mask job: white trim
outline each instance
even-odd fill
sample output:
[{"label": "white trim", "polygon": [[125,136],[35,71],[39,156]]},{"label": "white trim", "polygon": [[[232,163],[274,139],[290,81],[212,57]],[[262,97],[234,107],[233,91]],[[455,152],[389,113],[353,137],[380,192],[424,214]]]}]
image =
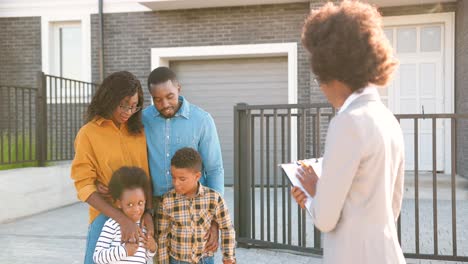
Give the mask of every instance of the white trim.
[{"label": "white trim", "polygon": [[155,11],[172,10],[203,8],[223,7],[244,6],[258,5],[273,4],[284,4],[305,2],[309,2],[311,0],[221,0],[223,1],[215,0],[152,0],[140,0],[139,3]]},{"label": "white trim", "polygon": [[297,43],[282,43],[260,44],[238,45],[203,46],[191,47],[151,48],[151,70],[152,70],[160,66],[169,66],[169,61],[184,60],[209,59],[241,58],[256,57],[269,57],[283,55],[288,56],[288,104],[297,104],[297,93],[298,89],[297,76]]},{"label": "white trim", "polygon": [[[225,7],[238,6],[258,5],[275,4],[284,4],[293,3],[310,2],[315,4],[319,1],[303,0],[221,0],[223,1],[217,0],[140,0],[139,3],[156,11],[201,8]],[[450,2],[454,2],[457,0],[368,0],[372,4],[381,7],[396,6],[419,5],[426,4],[445,3]]]},{"label": "white trim", "polygon": [[91,31],[90,14],[86,15],[63,15],[45,16],[41,17],[41,35],[42,57],[42,71],[48,74],[51,72],[50,60],[51,54],[51,50],[50,50],[53,45],[51,45],[52,37],[52,23],[61,22],[75,21],[79,21],[81,25],[81,29],[82,53],[83,57],[82,64],[82,78],[79,80],[89,82],[91,81]]},{"label": "white trim", "polygon": [[[0,17],[18,17],[41,16],[67,15],[71,16],[80,15],[98,14],[98,0],[66,0],[68,1],[60,0],[25,0],[21,1],[15,0],[3,0],[0,4]],[[104,13],[138,12],[145,12],[152,10],[138,3],[138,0],[104,0]]]},{"label": "white trim", "polygon": [[[383,26],[396,26],[417,25],[435,23],[442,23],[444,27],[444,35],[445,37],[443,42],[444,54],[444,71],[443,75],[444,81],[444,113],[454,113],[455,109],[454,89],[455,91],[454,82],[455,78],[454,73],[455,28],[455,12],[448,12],[446,13],[439,13],[415,15],[383,17]],[[451,145],[450,139],[451,135],[451,130],[450,121],[446,121],[444,125],[445,137],[444,141],[445,157],[444,167],[446,173],[451,173],[451,153],[450,149]]]},{"label": "white trim", "polygon": [[[297,42],[291,43],[280,43],[260,44],[238,45],[205,46],[189,47],[151,48],[151,70],[161,66],[169,66],[170,61],[185,60],[210,59],[243,58],[260,57],[287,56],[288,60],[288,104],[297,104],[298,85],[297,66],[298,68],[297,47]],[[291,130],[291,159],[296,160],[297,147],[295,143],[297,139],[297,122],[292,119]]]}]

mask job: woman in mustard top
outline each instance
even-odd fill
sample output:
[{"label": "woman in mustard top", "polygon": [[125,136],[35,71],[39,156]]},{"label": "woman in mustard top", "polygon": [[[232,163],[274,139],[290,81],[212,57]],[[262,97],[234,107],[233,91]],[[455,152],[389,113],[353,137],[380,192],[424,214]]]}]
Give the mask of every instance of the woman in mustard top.
[{"label": "woman in mustard top", "polygon": [[[80,200],[89,204],[89,226],[84,264],[94,263],[92,258],[95,247],[105,221],[110,217],[116,220],[121,226],[122,240],[129,243],[138,243],[141,232],[140,228],[134,222],[113,206],[111,198],[97,192],[97,184],[107,186],[111,178],[112,173],[123,166],[136,166],[142,168],[148,175],[148,166],[146,144],[143,126],[141,120],[141,110],[143,103],[143,92],[139,80],[131,73],[124,71],[114,73],[105,78],[93,97],[87,111],[87,123],[79,131],[75,140],[75,157],[72,163],[71,174]],[[150,212],[143,214],[143,223],[148,231],[149,235],[153,235],[154,229]],[[151,199],[151,189],[147,196],[146,208],[152,208]]]}]

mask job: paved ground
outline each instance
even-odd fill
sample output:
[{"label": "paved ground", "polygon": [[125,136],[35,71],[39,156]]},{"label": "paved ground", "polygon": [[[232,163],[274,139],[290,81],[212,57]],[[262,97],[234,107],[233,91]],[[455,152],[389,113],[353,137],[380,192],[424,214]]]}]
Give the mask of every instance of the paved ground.
[{"label": "paved ground", "polygon": [[[87,225],[87,212],[86,205],[78,203],[73,205],[61,208],[8,223],[0,224],[0,263],[36,263],[41,264],[82,263]],[[257,249],[237,249],[238,263],[280,264],[287,263],[307,263],[314,264],[322,262],[320,257],[303,256],[282,251]],[[426,199],[428,190],[421,189],[422,194],[425,198],[420,203],[420,242],[421,252],[430,253],[433,248],[432,217],[432,200]],[[438,215],[439,254],[451,254],[451,205],[449,200],[442,199],[438,203],[439,211]],[[403,249],[407,252],[414,252],[414,200],[408,199],[404,201],[402,216],[402,227]],[[460,255],[468,255],[468,201],[464,199],[457,199],[457,205],[458,251]],[[229,207],[233,208],[232,188],[226,188],[226,196]],[[453,262],[423,261],[408,259],[408,263],[457,263]],[[307,232],[308,246],[313,242],[313,232]],[[297,231],[292,231],[292,241],[297,240]],[[292,216],[298,215],[293,205],[292,210]],[[408,188],[406,197],[412,197],[411,192]],[[282,234],[282,229],[278,227],[278,233]],[[283,227],[280,219],[278,226]],[[220,263],[218,254],[216,263]],[[259,199],[257,194],[256,200],[258,204]],[[257,230],[257,237],[261,232]],[[278,211],[282,210],[279,204]],[[298,220],[293,217],[293,221]]]},{"label": "paved ground", "polygon": [[[80,203],[65,207],[41,214],[0,225],[0,245],[2,245],[2,250],[0,250],[0,263],[25,263],[48,264],[73,264],[82,263],[84,249],[86,239],[85,235],[87,227],[87,210],[86,205]],[[303,263],[321,263],[321,259],[308,256],[303,256],[274,251],[255,249],[237,249],[238,263],[255,263],[282,264],[286,262],[302,264]],[[216,263],[220,263],[218,254]]]}]

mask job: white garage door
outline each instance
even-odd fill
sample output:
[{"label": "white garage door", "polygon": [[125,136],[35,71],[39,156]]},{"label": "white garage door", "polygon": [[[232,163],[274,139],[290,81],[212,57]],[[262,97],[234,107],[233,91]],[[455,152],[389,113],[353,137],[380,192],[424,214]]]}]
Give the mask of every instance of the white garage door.
[{"label": "white garage door", "polygon": [[272,58],[259,58],[237,59],[181,61],[171,62],[170,66],[177,74],[182,86],[181,94],[185,96],[190,102],[199,106],[211,114],[215,121],[220,139],[224,164],[226,184],[233,184],[233,105],[242,102],[250,104],[288,104],[288,80],[287,57],[274,57]]}]

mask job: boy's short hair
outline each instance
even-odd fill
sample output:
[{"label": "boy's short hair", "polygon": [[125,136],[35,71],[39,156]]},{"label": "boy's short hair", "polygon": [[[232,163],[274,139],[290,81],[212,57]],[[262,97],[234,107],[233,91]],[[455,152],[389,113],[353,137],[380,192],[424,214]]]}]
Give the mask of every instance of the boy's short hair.
[{"label": "boy's short hair", "polygon": [[111,195],[114,200],[120,199],[121,196],[124,190],[131,189],[142,188],[144,192],[146,198],[147,191],[149,186],[148,179],[147,175],[146,175],[145,171],[140,168],[136,167],[129,167],[125,166],[120,168],[114,172],[111,179],[109,183],[109,191]]},{"label": "boy's short hair", "polygon": [[177,168],[181,168],[192,169],[198,172],[200,172],[202,168],[202,160],[200,155],[195,149],[187,147],[175,151],[177,152],[174,155],[171,160],[171,166],[173,166]]}]

